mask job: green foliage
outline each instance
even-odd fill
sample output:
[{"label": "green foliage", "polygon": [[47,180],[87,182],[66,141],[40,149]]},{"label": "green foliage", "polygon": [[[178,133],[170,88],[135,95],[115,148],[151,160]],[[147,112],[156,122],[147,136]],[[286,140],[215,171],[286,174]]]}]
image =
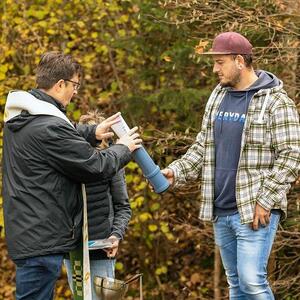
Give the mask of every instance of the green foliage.
[{"label": "green foliage", "polygon": [[[10,89],[29,89],[35,86],[34,72],[40,56],[44,51],[57,50],[74,55],[85,69],[82,89],[79,95],[67,108],[67,115],[75,121],[90,108],[98,108],[109,114],[121,110],[129,125],[141,125],[146,148],[162,168],[185,152],[199,130],[206,101],[216,83],[216,77],[212,75],[212,58],[200,56],[197,52],[209,48],[213,37],[220,31],[234,30],[242,32],[254,43],[257,66],[273,72],[287,83],[288,92],[299,101],[299,76],[292,76],[296,69],[300,25],[295,13],[280,0],[272,1],[261,0],[209,1],[198,0],[194,1],[176,0],[161,1],[139,0],[72,0],[31,0],[25,1],[3,0],[0,4],[1,32],[0,55],[0,119],[2,123],[6,95]],[[185,191],[157,195],[149,190],[138,166],[133,162],[127,165],[127,180],[133,216],[128,233],[121,247],[121,255],[117,265],[118,277],[124,277],[129,273],[144,272],[145,299],[213,299],[212,279],[214,252],[211,226],[198,221],[199,186],[194,186]],[[299,191],[291,195],[293,216],[285,222],[286,231],[299,233],[299,208],[296,204]],[[277,252],[280,270],[284,270],[284,262],[290,257],[298,259],[292,246],[287,245]],[[299,284],[291,280],[290,291],[279,292],[280,299],[294,299]],[[276,276],[292,276],[298,272],[296,267],[285,271],[278,271]],[[60,286],[64,299],[70,299],[70,295]],[[137,296],[137,288],[129,290],[129,296]],[[226,284],[223,275],[220,281],[224,291]],[[0,227],[3,222],[0,208]],[[2,155],[2,143],[0,149]]]},{"label": "green foliage", "polygon": [[[155,127],[162,128],[166,131],[174,129],[179,130],[190,127],[199,130],[200,128],[204,107],[209,93],[205,90],[201,90],[189,88],[186,88],[181,90],[169,89],[161,89],[149,95],[140,95],[136,94],[128,97],[125,102],[122,111],[126,114],[132,116],[131,121],[133,125],[140,124],[148,124],[153,126],[153,116],[158,115],[160,117],[156,119]],[[143,106],[143,111],[141,108],[141,103]],[[145,114],[146,110],[150,114]],[[194,111],[194,115],[190,113]]]}]

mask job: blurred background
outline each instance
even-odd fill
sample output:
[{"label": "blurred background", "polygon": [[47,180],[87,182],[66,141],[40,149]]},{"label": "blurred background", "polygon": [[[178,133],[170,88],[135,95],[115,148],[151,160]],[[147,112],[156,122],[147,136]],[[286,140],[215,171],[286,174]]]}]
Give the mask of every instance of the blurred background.
[{"label": "blurred background", "polygon": [[[300,110],[300,1],[288,0],[221,0],[169,0],[165,1],[145,0],[0,0],[1,31],[0,58],[1,154],[2,142],[3,112],[8,91],[14,89],[29,89],[35,86],[34,80],[35,68],[42,53],[52,50],[59,50],[73,55],[85,69],[82,87],[78,95],[67,108],[68,115],[74,122],[90,109],[97,108],[108,116],[120,110],[130,126],[139,125],[147,149],[161,169],[184,153],[199,131],[206,101],[218,79],[212,74],[212,60],[198,54],[210,48],[213,39],[218,33],[226,31],[238,31],[247,37],[255,47],[255,68],[273,72],[284,81],[285,88]],[[226,282],[218,251],[214,244],[211,224],[198,221],[199,187],[197,183],[184,190],[157,195],[150,191],[137,165],[132,161],[125,170],[133,216],[117,260],[117,278],[122,280],[140,272],[144,274],[144,299],[150,300],[191,299],[228,299]],[[276,299],[295,300],[300,298],[300,181],[293,186],[289,196],[289,217],[280,227],[269,265],[272,287],[276,294]],[[5,246],[1,197],[0,202],[0,300],[14,300],[15,269],[7,254]],[[64,269],[56,288],[56,300],[71,298]],[[127,300],[138,299],[138,286],[133,284],[128,291]]]}]

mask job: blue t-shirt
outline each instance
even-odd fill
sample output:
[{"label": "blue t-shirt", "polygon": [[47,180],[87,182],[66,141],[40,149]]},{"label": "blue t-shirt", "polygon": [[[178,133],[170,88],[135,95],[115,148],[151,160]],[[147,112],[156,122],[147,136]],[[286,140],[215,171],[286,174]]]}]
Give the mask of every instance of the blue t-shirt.
[{"label": "blue t-shirt", "polygon": [[225,216],[237,213],[236,195],[236,177],[240,154],[242,133],[250,101],[253,96],[258,90],[270,88],[278,85],[279,81],[274,74],[263,71],[256,71],[258,78],[247,90],[239,91],[228,89],[221,103],[215,119],[214,128],[215,152],[215,183],[214,190],[215,194],[214,209],[214,215],[219,216]]}]

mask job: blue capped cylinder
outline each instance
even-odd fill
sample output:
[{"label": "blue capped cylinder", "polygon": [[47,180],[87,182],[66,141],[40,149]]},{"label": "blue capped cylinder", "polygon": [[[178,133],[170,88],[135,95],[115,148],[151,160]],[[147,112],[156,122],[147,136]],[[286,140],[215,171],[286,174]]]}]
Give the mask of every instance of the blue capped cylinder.
[{"label": "blue capped cylinder", "polygon": [[[141,169],[143,174],[147,179],[153,187],[156,193],[161,193],[167,190],[169,186],[169,183],[165,176],[162,174],[160,169],[154,162],[144,147],[139,148],[133,151],[132,155],[134,159]],[[127,124],[121,115],[119,118],[119,122],[111,126],[111,127],[118,137],[120,138],[130,130]]]},{"label": "blue capped cylinder", "polygon": [[160,169],[154,162],[147,152],[144,147],[141,147],[133,152],[132,154],[134,159],[142,170],[143,174],[151,184],[153,187],[155,192],[157,193],[161,193],[167,190],[169,186],[169,183],[165,176],[162,174]]}]

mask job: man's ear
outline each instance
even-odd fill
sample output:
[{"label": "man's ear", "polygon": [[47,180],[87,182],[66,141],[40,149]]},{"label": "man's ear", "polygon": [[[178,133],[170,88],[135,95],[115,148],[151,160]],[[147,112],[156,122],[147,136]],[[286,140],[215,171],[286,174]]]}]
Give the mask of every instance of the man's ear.
[{"label": "man's ear", "polygon": [[56,92],[60,92],[63,86],[64,84],[65,86],[65,81],[62,79],[61,79],[57,82],[56,82],[54,86],[53,86]]},{"label": "man's ear", "polygon": [[245,67],[245,63],[244,59],[242,55],[237,55],[235,61],[238,69],[241,70]]}]

